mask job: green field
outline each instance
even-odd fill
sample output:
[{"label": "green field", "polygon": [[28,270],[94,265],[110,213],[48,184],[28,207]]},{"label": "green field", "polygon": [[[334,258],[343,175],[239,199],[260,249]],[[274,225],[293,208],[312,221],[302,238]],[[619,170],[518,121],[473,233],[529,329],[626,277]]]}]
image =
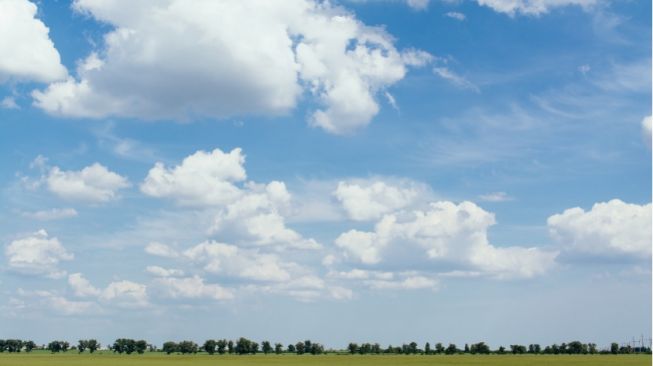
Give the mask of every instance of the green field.
[{"label": "green field", "polygon": [[174,366],[191,365],[195,366],[214,365],[241,366],[276,365],[312,365],[316,366],[337,365],[349,366],[402,365],[420,366],[424,365],[463,366],[467,365],[510,366],[643,366],[651,365],[651,355],[579,355],[569,356],[537,355],[501,356],[497,355],[481,356],[464,355],[452,356],[351,356],[347,355],[299,356],[292,355],[222,356],[211,356],[203,354],[191,356],[167,355],[156,353],[141,355],[116,355],[108,353],[91,355],[34,353],[30,354],[0,354],[0,366],[111,366]]}]

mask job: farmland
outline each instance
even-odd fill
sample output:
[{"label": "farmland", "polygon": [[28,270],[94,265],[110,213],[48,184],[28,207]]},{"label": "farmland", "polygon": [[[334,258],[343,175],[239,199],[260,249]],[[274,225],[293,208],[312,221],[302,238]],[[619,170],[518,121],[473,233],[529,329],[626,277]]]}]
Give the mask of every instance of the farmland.
[{"label": "farmland", "polygon": [[238,366],[257,366],[310,365],[315,366],[338,365],[349,366],[396,365],[419,366],[433,365],[452,366],[574,366],[642,366],[651,364],[651,355],[484,355],[480,356],[468,355],[443,356],[362,355],[323,355],[317,356],[307,355],[303,356],[289,355],[210,356],[206,354],[190,355],[167,355],[160,353],[147,353],[143,355],[119,355],[103,352],[91,355],[70,353],[62,354],[53,354],[42,352],[13,354],[0,353],[0,366],[159,366],[178,366],[191,365],[196,366],[215,365]]}]

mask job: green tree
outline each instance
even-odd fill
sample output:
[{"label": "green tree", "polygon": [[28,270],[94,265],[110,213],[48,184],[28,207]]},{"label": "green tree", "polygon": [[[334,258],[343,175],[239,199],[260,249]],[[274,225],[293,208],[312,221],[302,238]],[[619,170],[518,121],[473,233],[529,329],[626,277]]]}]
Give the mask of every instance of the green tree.
[{"label": "green tree", "polygon": [[455,354],[459,352],[456,345],[452,343],[453,344],[449,344],[445,351],[445,354],[450,355],[451,355]]},{"label": "green tree", "polygon": [[195,342],[186,340],[187,341],[183,341],[179,342],[178,347],[178,351],[183,354],[189,354],[193,353],[193,354],[197,353],[199,348],[197,344]]},{"label": "green tree", "polygon": [[348,350],[352,355],[358,352],[359,348],[357,343],[349,343],[348,347],[347,348]]},{"label": "green tree", "polygon": [[90,353],[94,353],[96,351],[100,348],[100,343],[95,339],[90,339],[88,340],[87,341],[87,347]]},{"label": "green tree", "polygon": [[488,354],[490,353],[490,349],[488,345],[483,342],[478,342],[480,343],[472,344],[470,348],[470,353],[475,354]]},{"label": "green tree", "polygon": [[290,353],[295,353],[296,351],[295,346],[293,344],[289,344],[287,348],[287,351]]},{"label": "green tree", "polygon": [[324,353],[324,348],[321,344],[313,342],[311,345],[310,350],[306,350],[309,351],[312,355],[316,355]]},{"label": "green tree", "polygon": [[512,354],[522,354],[526,353],[526,347],[522,345],[512,345],[510,346]]},{"label": "green tree", "polygon": [[144,340],[139,340],[134,342],[134,350],[139,354],[143,354],[147,349],[148,345],[146,341]]},{"label": "green tree", "polygon": [[436,354],[440,354],[444,353],[445,348],[444,347],[442,343],[439,342],[435,344],[435,352]]},{"label": "green tree", "polygon": [[299,355],[301,355],[305,353],[305,347],[304,343],[300,341],[301,342],[297,342],[295,346],[296,352]]},{"label": "green tree", "polygon": [[252,342],[248,339],[242,337],[238,339],[236,343],[235,350],[236,353],[241,355],[245,354],[250,353],[251,344]]},{"label": "green tree", "polygon": [[83,353],[87,348],[87,344],[88,344],[86,340],[79,340],[78,343],[77,349],[79,353]]},{"label": "green tree", "polygon": [[619,345],[616,343],[611,343],[610,353],[611,352],[613,354],[618,354],[619,352]]},{"label": "green tree", "polygon": [[261,344],[262,352],[265,354],[271,353],[273,350],[271,343],[268,341],[263,341]]},{"label": "green tree", "polygon": [[227,340],[223,339],[216,341],[217,348],[217,352],[222,355],[223,354],[227,351],[226,350],[228,344]]},{"label": "green tree", "polygon": [[29,340],[24,343],[25,351],[27,352],[31,352],[35,347],[36,349],[36,345],[33,341]]},{"label": "green tree", "polygon": [[274,350],[277,355],[282,353],[283,351],[283,345],[280,343],[276,343],[275,346]]},{"label": "green tree", "polygon": [[215,353],[217,344],[215,340],[206,340],[203,345],[202,348],[202,349],[210,355],[212,355]]},{"label": "green tree", "polygon": [[167,354],[169,354],[177,352],[179,348],[177,343],[170,341],[166,342],[165,342],[162,347],[162,351],[166,353]]}]

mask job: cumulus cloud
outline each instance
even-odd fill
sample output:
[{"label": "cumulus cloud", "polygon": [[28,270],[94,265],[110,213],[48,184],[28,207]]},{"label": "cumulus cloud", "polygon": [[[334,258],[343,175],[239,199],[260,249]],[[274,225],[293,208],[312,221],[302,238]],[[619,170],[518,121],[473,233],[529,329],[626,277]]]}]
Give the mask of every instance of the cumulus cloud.
[{"label": "cumulus cloud", "polygon": [[233,202],[241,196],[241,190],[233,183],[242,181],[246,179],[246,173],[243,166],[245,159],[241,149],[237,148],[226,154],[219,149],[209,152],[199,151],[185,158],[180,165],[168,168],[161,163],[156,163],[154,167],[150,170],[141,187],[141,191],[149,196],[171,198],[182,205],[195,206],[222,205]]},{"label": "cumulus cloud", "polygon": [[588,212],[579,207],[568,209],[559,214],[552,215],[547,221],[550,234],[555,240],[568,249],[600,256],[627,255],[646,258],[651,256],[652,230],[651,224],[652,216],[650,203],[645,205],[629,204],[617,199],[611,201],[596,203]]},{"label": "cumulus cloud", "polygon": [[79,213],[73,208],[54,208],[49,210],[42,210],[31,212],[23,212],[22,215],[24,217],[36,220],[45,221],[65,219],[67,218],[76,217]]},{"label": "cumulus cloud", "polygon": [[110,201],[118,197],[117,191],[131,186],[126,178],[116,173],[110,171],[98,162],[86,167],[79,171],[64,171],[55,166],[50,169],[48,174],[45,178],[48,190],[65,199],[89,202],[94,203],[101,203]]},{"label": "cumulus cloud", "polygon": [[653,118],[652,116],[648,116],[643,119],[641,123],[642,129],[642,134],[649,148],[651,148],[652,144],[652,130]]},{"label": "cumulus cloud", "polygon": [[[149,306],[147,291],[147,285],[125,280],[111,282],[103,289],[97,288],[87,279],[80,273],[75,273],[68,276],[68,283],[76,297],[92,298],[98,300],[104,304],[127,308],[136,308]],[[96,305],[98,303],[91,302]]]},{"label": "cumulus cloud", "polygon": [[39,290],[35,291],[27,291],[19,288],[17,292],[23,298],[28,298],[27,302],[18,299],[14,299],[14,307],[18,307],[22,312],[29,310],[40,308],[45,308],[56,313],[68,316],[83,314],[89,313],[97,309],[97,304],[91,301],[78,301],[70,300],[63,296],[55,292]]},{"label": "cumulus cloud", "polygon": [[[309,123],[335,134],[349,133],[369,123],[379,110],[377,95],[385,89],[403,79],[410,64],[405,62],[400,51],[394,45],[394,39],[381,28],[367,26],[341,7],[313,0],[278,0],[265,2],[236,0],[219,2],[191,2],[187,0],[141,1],[138,6],[120,1],[75,0],[72,8],[114,27],[104,36],[105,47],[80,61],[76,77],[50,84],[45,90],[37,90],[32,93],[37,106],[52,114],[79,117],[96,117],[117,116],[147,119],[192,119],[206,116],[221,118],[240,115],[282,115],[292,111],[303,94],[309,93],[318,107],[309,115]],[[427,1],[409,1],[413,7],[426,7]]]},{"label": "cumulus cloud", "polygon": [[185,275],[183,274],[185,273],[181,270],[177,269],[168,269],[158,266],[147,266],[146,271],[151,274],[158,277],[177,277]]},{"label": "cumulus cloud", "polygon": [[424,185],[410,181],[386,182],[379,179],[372,179],[368,180],[362,180],[340,181],[336,189],[333,194],[341,204],[351,219],[362,221],[378,219],[383,215],[406,207],[414,203],[419,200],[427,199],[430,194],[430,190]]},{"label": "cumulus cloud", "polygon": [[169,246],[161,243],[155,242],[150,242],[145,248],[145,252],[152,255],[169,258],[176,258],[180,255],[178,252]]},{"label": "cumulus cloud", "polygon": [[229,290],[222,287],[216,284],[206,284],[203,279],[196,275],[195,276],[182,278],[168,277],[157,278],[154,283],[159,286],[163,291],[165,296],[172,298],[188,298],[192,299],[207,298],[218,300],[226,300],[234,298],[234,294]]},{"label": "cumulus cloud", "polygon": [[[49,30],[42,21],[36,18],[37,6],[32,2],[25,0],[0,0],[0,55],[0,84],[8,80],[50,82],[66,79],[67,71],[60,61],[60,56],[48,34]],[[6,99],[2,101],[2,106],[11,105],[10,100]]]},{"label": "cumulus cloud", "polygon": [[497,12],[504,13],[513,16],[517,14],[536,16],[547,13],[553,9],[568,6],[579,6],[585,9],[588,9],[597,4],[599,0],[476,0],[479,5],[486,6]]},{"label": "cumulus cloud", "polygon": [[93,286],[81,273],[76,273],[68,275],[68,283],[73,290],[75,295],[79,297],[95,297],[100,295],[101,291]]},{"label": "cumulus cloud", "polygon": [[455,203],[444,201],[430,203],[428,210],[417,210],[385,215],[375,226],[374,231],[365,231],[351,230],[340,235],[335,242],[336,246],[342,248],[350,259],[369,265],[378,265],[386,262],[394,262],[396,266],[406,266],[402,259],[409,258],[408,265],[414,265],[426,256],[426,266],[435,266],[439,263],[450,263],[482,271],[491,276],[499,278],[518,277],[531,277],[542,274],[553,266],[558,253],[544,251],[537,248],[509,247],[498,247],[490,244],[487,237],[487,229],[495,223],[494,215],[470,202]]},{"label": "cumulus cloud", "polygon": [[321,299],[347,300],[353,298],[353,291],[345,287],[336,285],[330,285],[321,278],[311,274],[305,274],[300,276],[297,276],[288,281],[278,282],[268,284],[251,286],[249,288],[257,292],[262,292],[289,296],[301,302],[312,302]]},{"label": "cumulus cloud", "polygon": [[53,278],[59,278],[65,275],[65,271],[59,268],[60,262],[72,260],[75,257],[65,249],[56,237],[50,237],[46,231],[42,229],[28,236],[14,240],[5,249],[5,255],[7,259],[7,264],[10,269],[20,273],[36,275],[42,275]]},{"label": "cumulus cloud", "polygon": [[149,305],[147,293],[146,289],[146,285],[126,280],[112,282],[100,293],[99,298],[103,301],[122,307],[130,308],[141,307],[145,307]]},{"label": "cumulus cloud", "polygon": [[350,289],[332,283],[328,283],[314,273],[312,269],[282,257],[277,253],[266,252],[261,248],[244,248],[234,245],[208,240],[183,250],[176,258],[178,262],[195,272],[200,271],[205,274],[222,278],[227,278],[239,287],[229,288],[214,284],[205,284],[203,278],[198,275],[184,277],[182,270],[172,270],[154,266],[147,267],[147,271],[158,277],[152,282],[161,295],[171,298],[211,298],[220,300],[234,298],[237,292],[257,294],[265,293],[289,296],[300,301],[311,301],[322,299],[347,300],[354,295]]},{"label": "cumulus cloud", "polygon": [[267,184],[259,184],[252,182],[245,182],[246,174],[244,167],[245,158],[241,149],[237,148],[226,154],[219,149],[210,152],[199,151],[185,158],[180,165],[168,168],[158,162],[149,172],[140,190],[149,196],[172,199],[180,205],[209,208],[217,211],[210,231],[214,234],[220,234],[242,243],[249,243],[253,245],[272,245],[305,249],[316,249],[321,246],[314,240],[303,238],[300,234],[286,226],[284,213],[289,209],[291,196],[283,182],[273,181]]},{"label": "cumulus cloud", "polygon": [[195,262],[204,264],[204,270],[213,273],[223,273],[230,276],[259,281],[288,281],[291,277],[290,270],[297,267],[294,263],[283,263],[278,256],[274,254],[267,254],[261,253],[257,250],[250,250],[238,248],[237,246],[211,241],[207,241],[190,248],[182,253],[185,257]]}]

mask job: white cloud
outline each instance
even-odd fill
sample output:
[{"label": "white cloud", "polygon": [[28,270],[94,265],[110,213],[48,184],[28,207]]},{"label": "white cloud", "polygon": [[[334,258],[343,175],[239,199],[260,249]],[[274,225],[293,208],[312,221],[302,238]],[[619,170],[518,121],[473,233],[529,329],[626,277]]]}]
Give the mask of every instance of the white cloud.
[{"label": "white cloud", "polygon": [[386,290],[389,289],[399,289],[408,290],[429,288],[434,290],[438,289],[439,281],[433,274],[420,274],[414,271],[400,272],[394,272],[370,270],[364,270],[355,268],[349,271],[331,271],[327,274],[327,278],[344,280],[350,282],[356,282],[372,289]]},{"label": "white cloud", "polygon": [[81,273],[76,273],[68,275],[68,283],[73,290],[75,295],[81,297],[96,297],[100,295],[101,291],[93,286]]},{"label": "white cloud", "polygon": [[458,88],[470,90],[479,93],[480,89],[474,84],[465,78],[457,74],[446,67],[434,67],[433,70],[434,74],[435,74],[446,80]]},{"label": "white cloud", "polygon": [[430,190],[424,185],[406,180],[394,182],[385,182],[379,179],[370,179],[368,180],[362,180],[340,181],[336,189],[333,194],[342,205],[350,219],[362,221],[378,219],[384,214],[392,212],[409,206],[419,200],[429,199]]},{"label": "white cloud", "polygon": [[169,258],[177,258],[180,254],[175,250],[171,248],[171,247],[161,243],[155,242],[150,242],[145,248],[145,252],[152,255],[157,256]]},{"label": "white cloud", "polygon": [[579,65],[578,69],[581,74],[586,75],[589,71],[590,73],[591,69],[590,65],[585,64],[580,66]]},{"label": "white cloud", "polygon": [[495,11],[513,16],[517,14],[536,16],[547,13],[553,9],[568,6],[579,6],[585,9],[588,9],[597,4],[599,0],[477,0],[478,4],[480,5],[489,7]]},{"label": "white cloud", "polygon": [[399,111],[399,108],[397,103],[396,100],[393,95],[386,91],[384,93],[385,98],[392,107],[394,109],[398,111]]},{"label": "white cloud", "polygon": [[282,212],[288,209],[290,198],[284,183],[274,181],[266,185],[248,184],[248,189],[238,201],[228,205],[215,216],[213,225],[211,229],[212,233],[232,238],[242,245],[274,246],[280,249],[286,248],[305,249],[313,250],[322,247],[313,239],[303,238],[300,234],[286,226]]},{"label": "white cloud", "polygon": [[457,12],[452,11],[448,12],[444,15],[446,16],[453,19],[460,21],[464,21],[466,18],[465,14],[458,12]]},{"label": "white cloud", "polygon": [[57,238],[49,237],[45,230],[40,230],[30,235],[13,241],[5,248],[5,255],[8,261],[8,267],[13,270],[21,273],[37,275],[43,275],[53,278],[60,278],[67,273],[59,268],[59,262],[72,260],[74,256],[66,250]]},{"label": "white cloud", "polygon": [[20,108],[17,104],[14,97],[8,96],[1,100],[0,103],[0,107],[1,107],[5,109],[20,109]]},{"label": "white cloud", "polygon": [[478,196],[480,200],[488,202],[501,202],[510,201],[514,199],[504,192],[494,192]]},{"label": "white cloud", "polygon": [[[37,6],[32,2],[25,0],[0,0],[0,55],[0,84],[10,79],[30,81],[51,82],[63,79],[67,76],[67,71],[61,64],[59,54],[48,35],[49,30],[42,21],[36,18]],[[6,104],[4,99],[2,103],[3,108]]]},{"label": "white cloud", "polygon": [[75,217],[79,214],[74,208],[54,208],[49,210],[42,210],[31,212],[23,212],[22,216],[32,219],[44,221],[57,220]]},{"label": "white cloud", "polygon": [[427,52],[421,50],[415,49],[406,49],[401,55],[402,60],[405,64],[410,66],[421,67],[425,66],[434,61],[436,57]]},{"label": "white cloud", "polygon": [[[264,2],[236,0],[217,2],[190,2],[186,0],[144,1],[126,11],[123,2],[100,2],[92,0],[76,0],[73,9],[116,27],[105,35],[105,48],[80,61],[76,78],[50,84],[46,90],[32,92],[36,105],[51,114],[80,117],[96,117],[117,116],[150,119],[192,119],[204,116],[222,118],[240,115],[282,115],[292,111],[307,90],[321,106],[309,116],[309,123],[333,133],[349,133],[369,123],[379,109],[376,99],[379,92],[403,79],[409,65],[402,60],[402,52],[395,48],[394,39],[381,28],[367,26],[340,7],[312,0],[281,0]],[[411,2],[415,6],[425,6],[426,0]]]},{"label": "white cloud", "polygon": [[241,249],[236,246],[212,241],[207,241],[190,248],[182,253],[185,257],[195,262],[204,264],[204,270],[213,273],[223,273],[232,276],[259,281],[287,281],[291,279],[290,271],[297,266],[291,263],[283,263],[277,255],[260,253],[258,250]]},{"label": "white cloud", "polygon": [[147,266],[146,271],[151,274],[158,277],[177,277],[185,275],[183,274],[185,273],[181,270],[177,269],[168,269],[158,266]]},{"label": "white cloud", "polygon": [[224,153],[220,149],[216,149],[211,152],[198,151],[184,159],[181,164],[171,168],[166,168],[162,163],[158,163],[150,170],[141,187],[141,192],[154,197],[164,197],[171,198],[182,205],[196,206],[221,205],[233,202],[242,194],[240,189],[233,184],[247,179],[244,167],[245,158],[241,149],[237,148],[228,153]]},{"label": "white cloud", "polygon": [[63,171],[58,167],[52,167],[45,179],[49,190],[59,196],[65,199],[83,201],[97,203],[107,202],[117,198],[117,191],[129,187],[130,185],[127,179],[116,173],[110,171],[98,162],[86,167],[79,171]]},{"label": "white cloud", "polygon": [[646,142],[646,143],[649,148],[652,146],[652,131],[653,117],[651,116],[646,116],[641,122],[642,134]]},{"label": "white cloud", "polygon": [[406,0],[407,5],[411,8],[415,10],[426,10],[428,7],[430,0]]},{"label": "white cloud", "polygon": [[499,278],[516,277],[531,277],[544,273],[554,265],[558,252],[547,252],[537,248],[509,247],[497,247],[490,244],[487,237],[487,229],[495,223],[494,215],[485,211],[471,202],[463,202],[457,205],[451,202],[443,201],[430,204],[427,211],[417,210],[386,215],[376,224],[374,231],[368,232],[353,230],[343,233],[336,239],[335,244],[345,250],[345,255],[352,259],[368,265],[379,265],[385,263],[394,263],[394,267],[401,266],[411,266],[422,261],[432,265],[439,262],[452,263],[482,271],[491,276]]},{"label": "white cloud", "polygon": [[130,308],[139,307],[145,307],[149,305],[147,293],[146,289],[146,285],[133,282],[132,281],[122,280],[123,281],[111,282],[100,294],[100,299],[106,302],[122,307]]},{"label": "white cloud", "polygon": [[347,252],[362,263],[367,264],[375,264],[381,261],[381,257],[380,252],[385,243],[379,240],[375,233],[365,232],[355,230],[351,230],[340,235],[335,241],[336,246],[346,249]]},{"label": "white cloud", "polygon": [[226,289],[216,284],[206,284],[203,279],[196,275],[195,276],[182,278],[166,277],[156,279],[155,283],[163,289],[165,296],[173,298],[209,298],[217,300],[226,300],[234,298],[234,294],[228,289]]},{"label": "white cloud", "polygon": [[[124,308],[138,308],[150,306],[147,293],[147,285],[125,280],[111,282],[103,289],[94,286],[80,273],[75,273],[68,276],[68,283],[76,296],[98,300],[102,303],[108,305],[112,305]],[[97,302],[89,302],[96,306]]]},{"label": "white cloud", "polygon": [[283,182],[273,181],[267,184],[257,184],[253,182],[243,182],[246,178],[246,172],[243,166],[245,159],[241,149],[237,148],[228,153],[224,153],[218,148],[209,153],[199,151],[185,158],[180,165],[170,169],[158,163],[149,172],[140,189],[149,196],[171,198],[181,205],[209,208],[218,212],[214,216],[211,233],[226,236],[242,243],[246,242],[255,245],[274,245],[280,247],[289,247],[305,249],[316,249],[321,246],[314,240],[303,238],[300,234],[286,226],[284,214],[289,210],[291,196]]},{"label": "white cloud", "polygon": [[54,310],[62,314],[67,315],[76,315],[88,313],[97,306],[93,302],[85,301],[74,301],[66,299],[65,297],[53,295],[48,298],[50,305]]},{"label": "white cloud", "polygon": [[617,199],[606,202],[595,203],[590,211],[586,211],[578,207],[567,209],[563,213],[554,215],[548,218],[548,225],[551,236],[561,244],[569,249],[596,255],[610,256],[619,255],[629,255],[646,258],[651,255],[652,231],[651,224],[651,203],[645,205],[629,204]]},{"label": "white cloud", "polygon": [[312,302],[321,299],[326,299],[345,300],[353,297],[353,291],[341,286],[330,286],[321,278],[311,274],[306,273],[287,281],[279,282],[263,285],[248,286],[249,288],[257,292],[264,292],[289,296],[299,301],[306,302]]},{"label": "white cloud", "polygon": [[338,286],[334,286],[329,288],[329,296],[334,299],[337,300],[349,300],[353,298],[353,291],[350,289],[344,287]]},{"label": "white cloud", "polygon": [[426,289],[430,289],[437,290],[439,282],[435,279],[430,278],[422,276],[412,276],[404,279],[400,281],[384,280],[375,280],[367,281],[367,285],[372,288],[379,289],[401,289],[405,290]]},{"label": "white cloud", "polygon": [[60,314],[68,316],[73,315],[86,314],[98,308],[95,303],[88,301],[77,301],[69,300],[63,296],[54,292],[41,290],[31,291],[27,291],[19,288],[17,292],[22,298],[30,298],[27,302],[16,299],[17,300],[14,307],[19,307],[21,311],[34,310],[38,308],[41,310],[44,308],[48,311],[53,311]]}]

